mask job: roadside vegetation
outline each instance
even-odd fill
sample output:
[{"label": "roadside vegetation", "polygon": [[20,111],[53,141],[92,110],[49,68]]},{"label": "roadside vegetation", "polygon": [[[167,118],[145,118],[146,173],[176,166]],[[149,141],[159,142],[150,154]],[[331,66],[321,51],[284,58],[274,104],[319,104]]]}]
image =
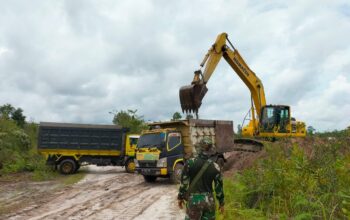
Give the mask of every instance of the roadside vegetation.
[{"label": "roadside vegetation", "polygon": [[[16,181],[13,178],[28,180],[28,178],[37,181],[51,180],[53,179],[61,181],[64,185],[71,184],[78,181],[83,178],[84,174],[83,172],[70,176],[62,176],[47,165],[44,157],[37,153],[38,124],[31,122],[27,122],[22,109],[13,107],[10,103],[0,106],[0,176],[2,180]],[[121,126],[130,128],[131,132],[138,133],[147,128],[147,126],[142,116],[136,114],[137,110],[122,110],[118,112],[114,112],[113,123]],[[24,175],[17,175],[21,173]]]},{"label": "roadside vegetation", "polygon": [[[0,175],[3,180],[20,179],[28,179],[39,181],[61,178],[59,174],[46,165],[45,158],[38,154],[37,149],[38,125],[32,122],[29,123],[25,121],[25,117],[22,109],[16,108],[9,104],[0,106]],[[70,177],[66,177],[68,182],[72,182]],[[18,175],[20,173],[24,174],[22,176]],[[62,183],[67,180],[62,179]]]},{"label": "roadside vegetation", "polygon": [[[344,130],[329,132],[311,132],[306,139],[290,139],[280,140],[265,146],[265,152],[262,156],[253,166],[224,179],[225,194],[226,200],[225,211],[224,215],[217,213],[219,219],[350,219],[350,128]],[[45,165],[45,159],[37,153],[38,124],[26,122],[22,110],[7,104],[0,107],[0,176],[11,179],[13,174],[24,173],[31,179],[36,181],[55,179],[61,181],[64,185],[69,185],[78,181],[85,176],[83,172],[76,175],[63,177]],[[138,133],[147,126],[142,116],[137,115],[135,110],[114,112],[113,123],[131,128],[131,132]],[[172,120],[179,120],[182,115],[174,113]]]},{"label": "roadside vegetation", "polygon": [[139,116],[137,113],[137,108],[136,110],[132,110],[128,109],[129,110],[123,110],[111,112],[110,113],[114,115],[113,118],[113,123],[120,126],[130,129],[130,133],[141,134],[142,130],[146,130],[148,127],[145,122],[143,116]]},{"label": "roadside vegetation", "polygon": [[226,209],[224,215],[218,215],[219,219],[350,219],[350,129],[344,129],[346,130],[323,133],[316,133],[312,136],[305,139],[295,140],[281,140],[271,144],[266,147],[266,152],[263,157],[255,162],[254,166],[234,175],[224,180],[225,193],[226,199]]}]

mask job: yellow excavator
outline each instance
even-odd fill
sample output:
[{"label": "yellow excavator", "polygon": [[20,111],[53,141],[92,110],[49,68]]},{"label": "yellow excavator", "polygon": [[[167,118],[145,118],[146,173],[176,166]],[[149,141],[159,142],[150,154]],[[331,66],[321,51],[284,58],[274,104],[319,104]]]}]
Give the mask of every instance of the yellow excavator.
[{"label": "yellow excavator", "polygon": [[194,112],[198,116],[198,110],[202,104],[202,100],[208,90],[206,85],[222,57],[224,58],[246,85],[249,89],[251,93],[251,108],[248,113],[251,116],[247,125],[242,127],[242,137],[257,137],[272,138],[274,139],[280,137],[305,137],[306,133],[305,124],[304,122],[296,121],[291,115],[290,106],[286,105],[267,105],[265,95],[263,84],[256,74],[251,70],[235,47],[231,43],[226,33],[220,33],[217,38],[216,41],[205,56],[200,66],[205,67],[203,73],[200,69],[195,71],[193,80],[191,85],[181,87],[179,93],[182,111],[188,113]]}]

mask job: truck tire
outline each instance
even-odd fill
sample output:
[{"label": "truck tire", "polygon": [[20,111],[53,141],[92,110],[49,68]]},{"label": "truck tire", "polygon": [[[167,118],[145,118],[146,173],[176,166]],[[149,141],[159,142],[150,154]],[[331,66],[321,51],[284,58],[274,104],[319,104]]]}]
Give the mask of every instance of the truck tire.
[{"label": "truck tire", "polygon": [[134,173],[135,171],[135,163],[133,159],[131,158],[127,160],[125,164],[125,169],[127,173]]},{"label": "truck tire", "polygon": [[181,163],[177,163],[174,168],[173,173],[171,175],[171,181],[176,184],[180,183],[181,182],[181,178],[182,172],[184,165]]},{"label": "truck tire", "polygon": [[76,166],[77,168],[76,162],[72,159],[65,159],[61,161],[59,165],[59,170],[61,174],[67,175],[72,174],[76,172]]},{"label": "truck tire", "polygon": [[145,181],[151,183],[151,182],[155,182],[157,178],[157,176],[155,176],[143,175]]}]

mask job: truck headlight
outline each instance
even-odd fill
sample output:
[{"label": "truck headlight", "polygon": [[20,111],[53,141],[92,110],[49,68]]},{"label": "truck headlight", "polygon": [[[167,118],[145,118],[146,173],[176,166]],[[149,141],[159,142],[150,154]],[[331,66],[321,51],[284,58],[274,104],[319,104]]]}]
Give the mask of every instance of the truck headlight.
[{"label": "truck headlight", "polygon": [[157,167],[167,167],[167,158],[162,158],[158,160],[157,163]]},{"label": "truck headlight", "polygon": [[139,167],[139,164],[137,159],[134,159],[135,167]]}]

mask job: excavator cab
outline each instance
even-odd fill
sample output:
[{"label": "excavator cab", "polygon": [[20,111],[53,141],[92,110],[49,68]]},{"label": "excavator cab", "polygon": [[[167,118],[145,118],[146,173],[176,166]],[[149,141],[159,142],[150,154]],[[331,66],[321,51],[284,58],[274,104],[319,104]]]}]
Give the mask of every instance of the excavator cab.
[{"label": "excavator cab", "polygon": [[267,133],[275,133],[273,132],[282,133],[287,133],[291,131],[289,131],[290,117],[290,108],[289,106],[281,105],[266,105],[268,106],[263,106],[262,109],[260,119],[260,132]]}]

